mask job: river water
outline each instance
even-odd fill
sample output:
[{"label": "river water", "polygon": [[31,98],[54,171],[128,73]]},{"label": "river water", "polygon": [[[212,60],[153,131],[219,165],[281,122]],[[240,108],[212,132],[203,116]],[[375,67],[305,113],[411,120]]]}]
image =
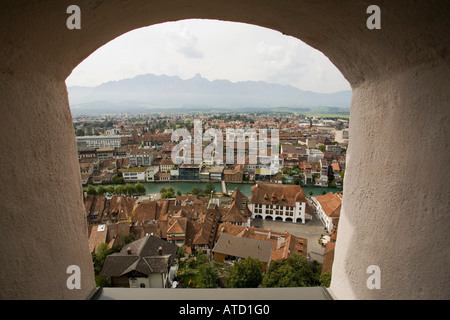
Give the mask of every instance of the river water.
[{"label": "river water", "polygon": [[[206,189],[206,182],[181,182],[177,181],[175,182],[159,182],[141,183],[145,186],[147,193],[151,194],[158,193],[161,188],[167,188],[171,187],[175,190],[175,194],[178,190],[183,194],[187,192],[191,191],[194,186],[202,189]],[[309,191],[313,192],[312,196],[322,195],[324,190],[326,193],[331,192],[335,193],[343,190],[341,188],[333,188],[311,187],[302,187],[308,197],[309,195]],[[227,183],[226,185],[228,191],[231,191],[238,187],[245,195],[251,197],[251,188],[255,184],[239,184]],[[221,183],[215,182],[214,184],[216,192],[222,192]]]}]

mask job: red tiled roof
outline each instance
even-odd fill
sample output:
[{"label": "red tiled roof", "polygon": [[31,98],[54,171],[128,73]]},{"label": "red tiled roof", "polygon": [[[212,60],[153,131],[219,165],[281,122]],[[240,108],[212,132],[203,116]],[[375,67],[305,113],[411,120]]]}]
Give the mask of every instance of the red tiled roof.
[{"label": "red tiled roof", "polygon": [[303,190],[300,186],[296,185],[270,184],[266,183],[259,183],[251,188],[251,203],[258,204],[264,204],[268,205],[273,204],[284,206],[289,206],[294,207],[296,204],[296,202],[306,202],[306,196]]},{"label": "red tiled roof", "polygon": [[329,217],[335,218],[340,216],[341,205],[342,203],[342,198],[341,194],[337,193],[336,194],[331,192],[321,196],[316,196],[317,201],[319,202],[325,214]]}]

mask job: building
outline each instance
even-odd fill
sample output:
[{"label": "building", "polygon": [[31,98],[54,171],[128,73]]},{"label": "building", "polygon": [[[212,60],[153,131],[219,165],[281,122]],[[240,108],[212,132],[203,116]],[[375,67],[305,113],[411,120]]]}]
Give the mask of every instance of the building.
[{"label": "building", "polygon": [[171,175],[171,173],[167,172],[159,172],[159,174],[157,176],[159,177],[159,181],[170,181]]},{"label": "building", "polygon": [[186,217],[182,217],[181,214],[181,209],[180,212],[177,216],[178,217],[173,217],[168,219],[167,240],[168,241],[180,247],[184,245],[185,244],[186,236],[187,224],[188,220]]},{"label": "building", "polygon": [[228,208],[224,208],[224,212],[221,217],[220,222],[228,222],[232,224],[244,226],[250,226],[252,213],[249,207],[249,199],[242,192],[238,187],[232,192],[231,197],[233,200],[231,204]]},{"label": "building", "polygon": [[341,143],[348,142],[349,138],[349,130],[347,129],[343,129],[345,130],[336,130],[335,133],[335,138],[334,140],[339,143]]},{"label": "building", "polygon": [[153,163],[154,158],[155,160],[156,153],[154,150],[146,148],[142,149],[134,149],[130,151],[128,156],[130,160],[130,164],[136,166],[151,166]]},{"label": "building", "polygon": [[109,160],[110,159],[114,157],[114,148],[108,147],[104,148],[98,148],[96,151],[98,160],[101,161]]},{"label": "building", "polygon": [[123,171],[123,178],[125,182],[145,182],[146,180],[146,171],[149,167],[133,167]]},{"label": "building", "polygon": [[283,155],[285,162],[287,158],[288,159],[295,159],[298,161],[305,161],[307,158],[307,150],[306,146],[299,146],[285,145],[281,145],[281,154]]},{"label": "building", "polygon": [[330,168],[329,170],[330,165],[328,160],[326,159],[320,159],[319,163],[320,165],[320,186],[325,187],[329,186],[328,185],[328,178]]},{"label": "building", "polygon": [[99,222],[104,223],[110,221],[114,222],[127,220],[131,218],[136,200],[132,197],[128,197],[120,195],[113,195],[110,200],[108,198],[104,208],[103,213],[99,213],[99,217],[101,214],[101,221],[98,217],[97,219]]},{"label": "building", "polygon": [[224,177],[224,180],[227,182],[242,182],[243,178],[244,171],[244,167],[242,164],[238,164],[232,169],[225,169],[223,173]]},{"label": "building", "polygon": [[284,260],[293,255],[294,254],[299,254],[307,258],[307,239],[298,237],[286,232],[278,232],[271,230],[262,229],[254,227],[248,227],[240,226],[226,222],[219,225],[216,237],[217,241],[223,234],[227,234],[239,237],[249,238],[257,240],[271,241],[273,245],[272,248],[271,261],[278,260]]},{"label": "building", "polygon": [[178,172],[179,176],[179,180],[199,180],[200,178],[200,172],[202,165],[200,164],[184,164],[179,167]]},{"label": "building", "polygon": [[311,137],[306,139],[306,143],[308,148],[312,149],[317,147],[318,141],[319,139],[316,137]]},{"label": "building", "polygon": [[86,159],[97,158],[96,148],[81,147],[78,147],[78,143],[77,145],[78,157],[79,160]]},{"label": "building", "polygon": [[103,268],[100,273],[100,276],[106,276],[110,278],[113,287],[137,288],[167,288],[169,283],[169,269],[176,255],[178,246],[153,236],[146,236],[123,247],[121,251],[107,256]]},{"label": "building", "polygon": [[240,260],[249,257],[255,258],[262,262],[263,266],[262,271],[267,271],[270,265],[272,248],[273,243],[269,241],[257,240],[243,237],[239,237],[227,234],[222,234],[212,250],[214,259],[213,260],[224,264],[225,260]]},{"label": "building", "polygon": [[305,223],[307,219],[312,219],[312,217],[310,209],[306,202],[306,196],[303,190],[300,186],[296,185],[270,184],[268,183],[259,183],[251,188],[251,196],[250,205],[252,213],[252,218],[261,218],[271,220],[276,220]]},{"label": "building", "polygon": [[312,197],[312,204],[314,207],[315,211],[329,233],[334,227],[338,224],[340,214],[342,201],[342,193],[333,193],[331,192],[321,196]]},{"label": "building", "polygon": [[223,180],[224,170],[224,166],[209,166],[203,168],[200,173],[200,179],[209,181],[212,180],[219,181]]},{"label": "building", "polygon": [[145,181],[148,182],[154,181],[156,180],[156,176],[159,171],[160,167],[158,166],[150,166],[152,167],[148,167],[145,171]]},{"label": "building", "polygon": [[326,151],[334,154],[341,154],[342,152],[342,147],[339,145],[326,145]]},{"label": "building", "polygon": [[82,146],[96,148],[96,149],[101,148],[117,148],[121,146],[121,137],[123,136],[79,136],[81,137],[76,137],[77,141],[78,144]]},{"label": "building", "polygon": [[162,159],[159,164],[161,172],[166,173],[175,168],[175,164],[172,162],[171,158],[167,158],[169,159]]},{"label": "building", "polygon": [[324,153],[317,149],[307,149],[308,161],[309,162],[317,162],[324,157]]}]

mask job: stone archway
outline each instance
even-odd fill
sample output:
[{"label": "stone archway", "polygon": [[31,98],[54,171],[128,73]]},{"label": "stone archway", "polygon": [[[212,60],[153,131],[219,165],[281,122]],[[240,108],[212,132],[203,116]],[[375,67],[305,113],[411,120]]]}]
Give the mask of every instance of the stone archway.
[{"label": "stone archway", "polygon": [[[448,172],[441,169],[447,167],[449,147],[445,142],[450,134],[448,125],[450,93],[448,89],[450,40],[446,33],[449,28],[450,3],[441,1],[428,1],[412,5],[407,1],[379,1],[382,12],[381,30],[366,29],[367,2],[357,0],[344,2],[328,1],[213,0],[209,1],[163,0],[108,1],[76,0],[81,10],[81,30],[66,29],[68,1],[26,1],[4,0],[0,5],[0,27],[4,31],[0,37],[0,95],[2,102],[0,133],[2,143],[1,200],[2,223],[0,227],[2,272],[0,276],[0,298],[86,298],[95,286],[87,240],[86,222],[81,193],[81,181],[76,154],[76,146],[64,81],[76,65],[102,45],[127,31],[161,22],[192,18],[203,18],[242,22],[267,27],[298,38],[321,51],[336,65],[352,86],[353,94],[351,110],[350,141],[338,240],[336,246],[331,290],[337,298],[409,298],[448,298],[450,277],[446,265],[450,252],[441,249],[449,241],[446,226],[449,194],[447,190]],[[379,265],[382,274],[382,290],[368,290],[366,269],[373,264]],[[72,264],[81,268],[81,290],[71,290],[66,287],[67,269]],[[427,259],[423,259],[422,252],[427,252]],[[413,166],[407,159],[414,159]]]}]

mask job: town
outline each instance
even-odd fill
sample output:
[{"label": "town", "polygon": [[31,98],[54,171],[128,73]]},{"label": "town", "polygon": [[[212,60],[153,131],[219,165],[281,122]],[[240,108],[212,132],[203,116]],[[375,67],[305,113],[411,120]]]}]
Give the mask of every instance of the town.
[{"label": "town", "polygon": [[[73,118],[88,227],[89,244],[95,267],[97,285],[140,288],[211,287],[304,286],[329,284],[340,211],[342,201],[349,119],[343,117],[325,118],[286,113],[145,114],[129,115],[78,116]],[[211,140],[205,139],[193,147],[182,150],[182,161],[172,152],[182,145],[176,133],[182,130],[194,138],[192,142],[198,142],[198,127],[199,123],[205,131],[220,133],[227,150],[217,158],[217,150],[209,149]],[[283,263],[291,265],[291,270],[307,270],[303,283],[283,283],[273,271],[281,267]],[[229,128],[246,132],[267,132],[264,141],[252,140],[244,135],[236,141],[226,134]],[[252,282],[239,278],[233,268],[246,260],[249,272],[261,274],[261,278]],[[268,146],[262,150],[255,150],[263,141]]]}]

